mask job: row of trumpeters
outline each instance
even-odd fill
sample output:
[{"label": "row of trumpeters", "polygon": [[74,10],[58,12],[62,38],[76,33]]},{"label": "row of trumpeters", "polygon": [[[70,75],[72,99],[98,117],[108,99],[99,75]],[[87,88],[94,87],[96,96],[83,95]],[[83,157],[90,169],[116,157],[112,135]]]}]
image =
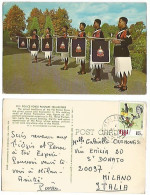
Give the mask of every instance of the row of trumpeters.
[{"label": "row of trumpeters", "polygon": [[[86,47],[87,43],[86,38],[80,38],[71,36],[66,38],[62,37],[57,37],[55,36],[50,38],[45,38],[33,39],[29,37],[18,37],[18,48],[21,49],[27,49],[30,51],[39,51],[41,50],[43,52],[49,51],[53,51],[53,38],[56,38],[56,53],[68,53],[70,48],[71,52],[70,51],[71,57],[85,57],[86,55]],[[94,62],[98,62],[109,63],[110,61],[110,41],[109,39],[93,38],[92,36],[91,41],[91,51],[92,61]]]}]

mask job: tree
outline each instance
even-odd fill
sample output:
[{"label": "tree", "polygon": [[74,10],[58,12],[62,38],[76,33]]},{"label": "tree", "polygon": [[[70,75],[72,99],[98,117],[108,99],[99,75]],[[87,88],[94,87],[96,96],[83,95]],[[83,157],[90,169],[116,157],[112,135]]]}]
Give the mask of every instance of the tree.
[{"label": "tree", "polygon": [[104,23],[101,28],[104,34],[104,37],[108,37],[106,38],[111,37],[115,37],[116,34],[118,30],[118,27],[114,25],[110,25],[106,23]]},{"label": "tree", "polygon": [[[45,28],[43,29],[47,30],[45,29],[49,27],[51,30],[51,35],[55,34],[54,33],[54,29],[53,24],[51,20],[50,16],[46,16]],[[45,30],[44,33],[45,35]]]},{"label": "tree", "polygon": [[137,24],[132,24],[130,27],[130,33],[132,34],[132,38],[135,39],[136,39],[140,36],[144,29],[145,31],[146,27],[142,21],[138,22],[135,23]]},{"label": "tree", "polygon": [[146,52],[147,54],[146,47],[146,32],[142,32],[144,33],[140,33],[142,34],[140,35],[139,36],[136,40],[133,40],[133,42],[131,46],[130,47],[130,52],[132,60],[132,64],[134,69],[142,70],[142,71],[146,72]]},{"label": "tree", "polygon": [[46,7],[46,9],[43,14],[45,15],[43,16],[50,16],[50,13],[48,9]]},{"label": "tree", "polygon": [[46,9],[42,14],[42,11],[37,8],[33,8],[30,14],[30,15],[27,20],[28,25],[27,26],[28,33],[30,32],[32,20],[33,17],[37,17],[39,24],[41,35],[44,34],[45,25],[47,16],[49,16],[53,25],[54,30],[56,34],[61,35],[62,33],[62,27],[65,25],[67,25],[69,29],[68,28],[68,33],[72,33],[71,22],[73,21],[69,19],[68,13],[66,9],[57,8],[59,9],[57,10],[50,10]]},{"label": "tree", "polygon": [[43,15],[42,11],[37,8],[33,8],[31,12],[30,11],[30,15],[27,20],[28,25],[27,26],[28,33],[30,33],[30,32],[32,21],[33,18],[36,17],[38,21],[41,34],[44,33],[45,18],[44,13]]},{"label": "tree", "polygon": [[37,29],[37,34],[40,35],[40,29],[37,17],[34,17],[32,20],[32,22],[30,28],[30,33],[33,29]]},{"label": "tree", "polygon": [[3,33],[3,45],[6,45],[9,40],[10,42],[10,36],[8,30],[4,30]]},{"label": "tree", "polygon": [[147,34],[145,30],[146,27],[145,26],[143,22],[136,22],[136,24],[132,24],[130,27],[130,32],[132,36],[133,42],[130,46],[130,52],[132,60],[132,65],[134,69],[142,70],[142,71],[146,72],[146,52],[147,54],[146,47],[146,38]]},{"label": "tree", "polygon": [[65,25],[67,25],[69,29],[68,28],[68,33],[71,33],[71,23],[73,21],[69,19],[68,13],[66,9],[57,8],[59,9],[57,10],[52,10],[50,11],[50,15],[52,20],[55,31],[56,34],[61,35],[62,33],[62,27]]},{"label": "tree", "polygon": [[88,36],[92,36],[94,31],[94,27],[91,25],[87,25],[85,29],[86,35]]},{"label": "tree", "polygon": [[110,32],[110,28],[109,24],[105,23],[104,23],[101,28],[104,34],[104,37],[109,37]]},{"label": "tree", "polygon": [[3,25],[4,23],[4,30],[8,30],[8,31],[10,35],[10,37],[19,36],[21,36],[23,34],[23,30],[24,31],[26,26],[25,21],[25,15],[23,11],[24,10],[22,10],[16,5],[14,5],[14,7],[13,5],[5,16],[7,17],[4,20]]}]

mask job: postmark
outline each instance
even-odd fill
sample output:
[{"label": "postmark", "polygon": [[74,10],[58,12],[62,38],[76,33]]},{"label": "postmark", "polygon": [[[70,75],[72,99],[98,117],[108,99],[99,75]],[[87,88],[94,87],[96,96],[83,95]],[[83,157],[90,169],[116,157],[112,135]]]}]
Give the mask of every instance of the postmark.
[{"label": "postmark", "polygon": [[[113,114],[115,115],[111,115],[107,117],[104,121],[102,125],[102,132],[104,136],[106,136],[109,141],[111,141],[116,138],[124,138],[126,135],[126,133],[130,133],[130,128],[125,128],[123,124],[122,125],[121,115],[117,114]],[[122,128],[123,131],[122,132],[120,131],[121,129],[119,128]]]},{"label": "postmark", "polygon": [[101,130],[103,135],[107,136],[107,137],[110,141],[116,138],[118,138],[122,139],[126,137],[142,137],[143,133],[143,118],[144,108],[144,104],[134,103],[130,103],[122,102],[120,103],[119,114],[116,114],[108,116],[104,121],[102,125],[102,130]]}]

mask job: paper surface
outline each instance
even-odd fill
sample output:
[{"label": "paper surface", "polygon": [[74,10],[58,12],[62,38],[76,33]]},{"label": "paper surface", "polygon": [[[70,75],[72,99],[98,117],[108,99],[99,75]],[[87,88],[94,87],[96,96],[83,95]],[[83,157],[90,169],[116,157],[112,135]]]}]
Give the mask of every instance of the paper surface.
[{"label": "paper surface", "polygon": [[11,100],[5,99],[3,102],[3,138],[2,161],[2,191],[51,191],[74,192],[93,192],[141,193],[145,193],[145,150],[146,128],[146,104],[143,102],[126,102],[94,101],[80,101],[24,100]]}]

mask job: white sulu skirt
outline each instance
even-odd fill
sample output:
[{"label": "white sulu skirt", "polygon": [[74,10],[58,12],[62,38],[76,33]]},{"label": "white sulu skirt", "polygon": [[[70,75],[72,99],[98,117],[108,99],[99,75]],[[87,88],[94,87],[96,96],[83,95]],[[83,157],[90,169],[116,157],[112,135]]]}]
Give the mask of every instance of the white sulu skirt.
[{"label": "white sulu skirt", "polygon": [[65,61],[65,58],[66,60],[69,59],[69,53],[67,52],[63,52],[65,53],[61,53],[61,60],[64,61]]},{"label": "white sulu skirt", "polygon": [[85,57],[76,57],[76,64],[81,64],[81,62],[84,62],[85,64]]},{"label": "white sulu skirt", "polygon": [[45,59],[49,59],[52,55],[52,51],[46,51],[45,54]]},{"label": "white sulu skirt", "polygon": [[132,66],[131,61],[131,57],[115,57],[115,75],[120,78],[120,74],[121,75],[123,76],[125,72],[126,76],[128,76],[130,74],[131,76]]},{"label": "white sulu skirt", "polygon": [[38,52],[39,51],[31,51],[31,56],[37,56]]},{"label": "white sulu skirt", "polygon": [[92,56],[90,54],[90,67],[93,71],[93,69],[99,69],[97,68],[102,69],[104,66],[104,64],[100,63],[92,62]]}]

